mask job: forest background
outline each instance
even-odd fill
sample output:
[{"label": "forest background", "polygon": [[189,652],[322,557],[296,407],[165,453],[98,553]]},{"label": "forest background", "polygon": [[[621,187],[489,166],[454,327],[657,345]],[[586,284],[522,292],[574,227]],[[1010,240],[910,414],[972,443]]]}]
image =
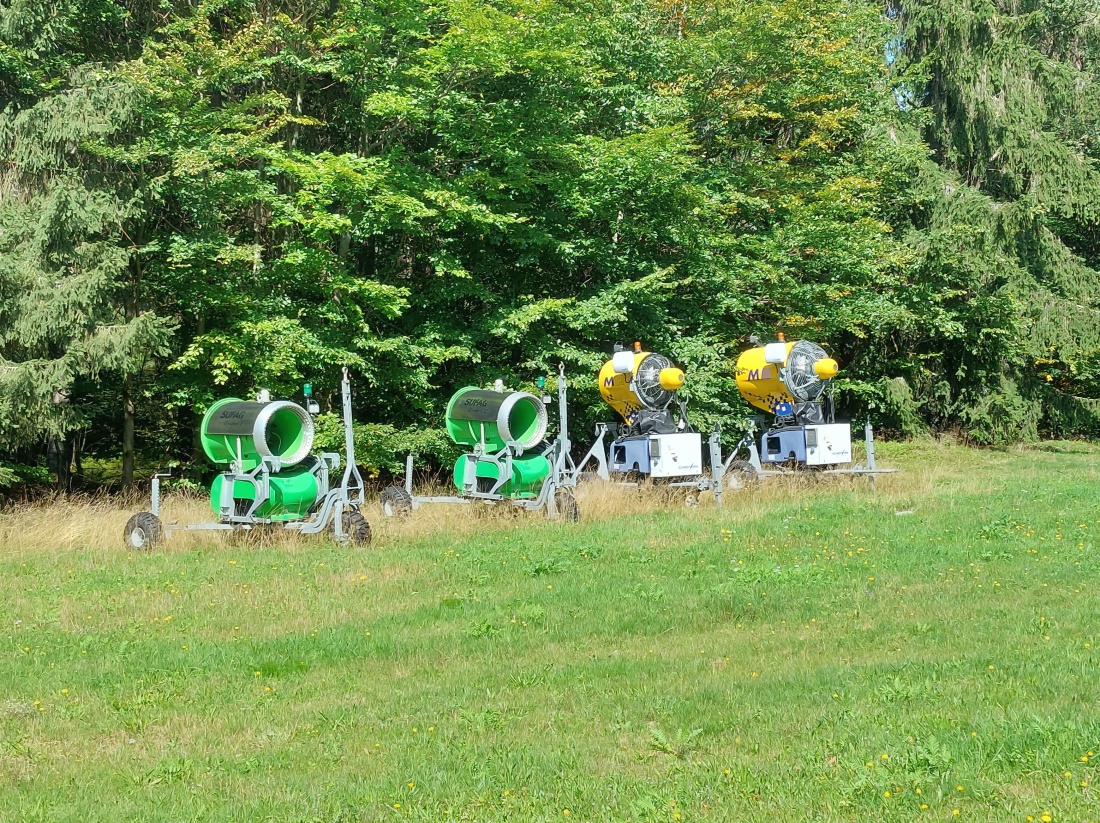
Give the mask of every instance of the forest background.
[{"label": "forest background", "polygon": [[[1100,86],[1100,7],[1095,0],[915,0],[883,4],[864,0],[432,0],[0,0],[0,490],[130,484],[158,465],[203,465],[194,435],[200,415],[216,397],[257,391],[293,397],[306,381],[330,405],[344,364],[354,371],[360,456],[372,469],[394,470],[408,447],[442,458],[441,411],[454,389],[499,378],[519,389],[567,365],[578,442],[585,428],[607,416],[593,376],[615,342],[640,340],[686,367],[695,424],[736,429],[750,411],[736,392],[731,363],[751,335],[805,337],[823,344],[841,363],[840,410],[905,434],[953,429],[982,444],[1100,432],[1100,350]],[[321,441],[339,439],[334,417],[320,420]]]}]

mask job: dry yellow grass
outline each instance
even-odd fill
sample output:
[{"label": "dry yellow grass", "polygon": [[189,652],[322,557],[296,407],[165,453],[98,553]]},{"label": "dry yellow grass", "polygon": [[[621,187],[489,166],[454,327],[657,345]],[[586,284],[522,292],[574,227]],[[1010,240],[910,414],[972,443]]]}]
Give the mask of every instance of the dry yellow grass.
[{"label": "dry yellow grass", "polygon": [[[865,477],[800,474],[773,478],[724,494],[725,519],[750,520],[777,506],[803,501],[843,488],[879,501],[886,508],[900,506],[936,487],[960,481],[965,473],[962,468],[971,458],[965,449],[927,444],[920,449],[920,459],[907,461],[903,473],[880,476],[874,489]],[[74,551],[114,554],[126,550],[121,536],[129,516],[150,506],[148,498],[139,495],[129,500],[105,496],[54,498],[31,504],[15,505],[0,513],[0,551],[18,554],[52,553]],[[502,528],[521,519],[544,520],[545,512],[527,512],[511,504],[427,504],[405,517],[384,517],[376,497],[370,497],[364,511],[372,528],[375,546],[383,547],[390,541],[422,538],[441,533],[463,536],[493,528],[495,522]],[[584,522],[608,521],[641,516],[657,511],[678,511],[697,507],[701,518],[714,508],[714,495],[645,484],[641,486],[584,479],[575,491]],[[291,547],[303,540],[325,539],[282,530],[254,533],[176,530],[159,550],[173,552],[204,548],[234,547],[256,542]],[[161,520],[174,526],[213,520],[207,499],[193,494],[166,494],[162,501]],[[420,495],[454,493],[452,488],[416,488]],[[986,454],[983,460],[998,460],[997,456]]]}]

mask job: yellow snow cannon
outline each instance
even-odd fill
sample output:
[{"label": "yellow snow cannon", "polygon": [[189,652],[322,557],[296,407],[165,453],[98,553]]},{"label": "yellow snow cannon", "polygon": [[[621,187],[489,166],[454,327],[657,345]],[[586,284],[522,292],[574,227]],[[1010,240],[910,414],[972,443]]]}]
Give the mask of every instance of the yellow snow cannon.
[{"label": "yellow snow cannon", "polygon": [[783,464],[799,468],[832,466],[850,462],[852,453],[850,423],[836,423],[830,383],[839,371],[838,364],[818,345],[806,340],[787,342],[781,333],[776,342],[753,348],[741,354],[736,363],[736,380],[740,393],[752,406],[775,415],[775,420],[759,440],[759,459],[749,458],[755,464]]},{"label": "yellow snow cannon", "polygon": [[782,417],[791,416],[797,404],[816,401],[839,371],[838,363],[816,344],[808,341],[788,342],[781,333],[777,342],[755,347],[742,353],[736,362],[735,373],[738,388],[745,400],[755,407]]},{"label": "yellow snow cannon", "polygon": [[602,367],[598,376],[598,383],[601,396],[623,419],[627,426],[634,426],[642,412],[664,412],[676,397],[676,393],[685,385],[685,373],[675,366],[669,358],[664,355],[643,351],[640,343],[635,342],[633,350],[618,350]]},{"label": "yellow snow cannon", "polygon": [[661,479],[697,477],[703,472],[702,436],[689,425],[686,414],[686,399],[678,395],[685,383],[685,374],[664,355],[643,350],[636,341],[632,351],[617,346],[611,359],[601,367],[598,379],[601,396],[623,419],[609,453],[608,465],[610,472],[633,473]]}]

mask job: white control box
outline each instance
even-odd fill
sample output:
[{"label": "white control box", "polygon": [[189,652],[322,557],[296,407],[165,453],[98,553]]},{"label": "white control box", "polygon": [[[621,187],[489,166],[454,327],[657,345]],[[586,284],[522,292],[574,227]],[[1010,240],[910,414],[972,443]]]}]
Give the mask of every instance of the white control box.
[{"label": "white control box", "polygon": [[695,433],[649,435],[650,477],[660,477],[694,476],[702,474],[702,435]]},{"label": "white control box", "polygon": [[842,424],[805,425],[806,447],[806,465],[828,465],[844,463],[850,463],[852,459],[851,428],[848,423]]}]

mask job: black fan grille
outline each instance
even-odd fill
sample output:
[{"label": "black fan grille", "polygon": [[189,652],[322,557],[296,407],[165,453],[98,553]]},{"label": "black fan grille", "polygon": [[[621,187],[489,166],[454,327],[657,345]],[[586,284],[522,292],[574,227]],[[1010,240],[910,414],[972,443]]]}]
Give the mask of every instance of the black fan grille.
[{"label": "black fan grille", "polygon": [[796,342],[789,353],[783,376],[783,381],[791,395],[796,401],[803,402],[816,400],[823,392],[827,382],[818,377],[814,369],[814,363],[829,356],[818,344],[803,340]]}]

